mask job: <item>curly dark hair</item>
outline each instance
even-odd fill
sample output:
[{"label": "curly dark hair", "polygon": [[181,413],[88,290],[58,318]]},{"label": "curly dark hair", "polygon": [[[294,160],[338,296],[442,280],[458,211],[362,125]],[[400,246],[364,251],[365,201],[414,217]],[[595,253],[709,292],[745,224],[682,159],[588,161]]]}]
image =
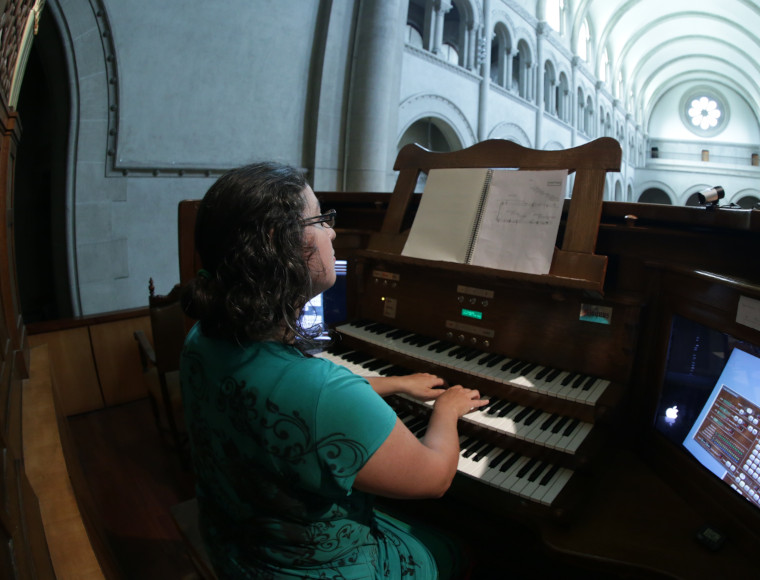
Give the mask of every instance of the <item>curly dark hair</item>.
[{"label": "curly dark hair", "polygon": [[186,313],[199,320],[204,335],[238,341],[275,339],[286,342],[296,337],[309,338],[309,333],[298,324],[301,310],[311,297],[311,278],[308,263],[311,250],[305,246],[303,226],[300,221],[307,206],[302,192],[308,186],[304,175],[293,167],[273,162],[264,162],[249,165],[227,172],[214,183],[203,198],[198,210],[195,228],[195,245],[205,270],[185,287],[183,303]]}]

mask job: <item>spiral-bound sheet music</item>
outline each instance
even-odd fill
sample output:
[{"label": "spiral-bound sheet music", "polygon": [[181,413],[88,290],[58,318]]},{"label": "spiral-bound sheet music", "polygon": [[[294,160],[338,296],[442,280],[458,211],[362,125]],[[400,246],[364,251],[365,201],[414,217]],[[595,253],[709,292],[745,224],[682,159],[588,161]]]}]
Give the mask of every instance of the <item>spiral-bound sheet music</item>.
[{"label": "spiral-bound sheet music", "polygon": [[567,170],[528,171],[524,170],[454,168],[430,170],[421,202],[402,255],[427,259],[464,263],[503,270],[536,274],[547,274],[550,270],[566,190]]}]

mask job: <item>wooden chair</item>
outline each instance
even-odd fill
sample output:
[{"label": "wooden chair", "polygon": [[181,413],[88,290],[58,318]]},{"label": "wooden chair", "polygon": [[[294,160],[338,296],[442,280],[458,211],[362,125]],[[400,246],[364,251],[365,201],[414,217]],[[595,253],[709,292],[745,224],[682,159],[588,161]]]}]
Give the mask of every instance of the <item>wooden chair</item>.
[{"label": "wooden chair", "polygon": [[144,376],[156,423],[160,432],[168,434],[171,443],[179,453],[182,460],[186,463],[184,449],[187,438],[182,407],[179,373],[180,357],[186,333],[185,324],[185,316],[180,303],[181,286],[177,283],[168,295],[156,295],[153,280],[149,281],[149,312],[153,339],[152,343],[141,329],[133,333],[138,345]]}]

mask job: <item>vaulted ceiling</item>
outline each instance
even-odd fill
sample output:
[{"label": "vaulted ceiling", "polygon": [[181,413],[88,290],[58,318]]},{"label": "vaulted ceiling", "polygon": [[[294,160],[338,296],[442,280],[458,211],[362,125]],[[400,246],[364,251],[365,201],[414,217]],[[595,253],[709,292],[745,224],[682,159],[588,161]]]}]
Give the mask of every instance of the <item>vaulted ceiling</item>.
[{"label": "vaulted ceiling", "polygon": [[[633,90],[633,109],[640,112],[645,123],[658,100],[669,89],[685,83],[703,82],[716,88],[729,87],[743,97],[754,112],[760,109],[760,0],[565,0],[569,21],[568,31],[572,39],[577,39],[583,20],[587,18],[593,44],[593,63],[599,63],[606,47],[613,76],[622,71],[627,94]],[[538,0],[538,9],[544,0]]]}]

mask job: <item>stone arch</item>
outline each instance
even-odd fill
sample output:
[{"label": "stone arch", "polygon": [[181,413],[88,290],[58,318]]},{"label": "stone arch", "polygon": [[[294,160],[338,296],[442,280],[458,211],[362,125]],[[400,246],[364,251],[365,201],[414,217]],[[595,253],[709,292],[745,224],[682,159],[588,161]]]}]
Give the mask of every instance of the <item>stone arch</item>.
[{"label": "stone arch", "polygon": [[756,207],[760,208],[757,204],[760,204],[760,192],[758,189],[750,188],[746,188],[735,193],[730,200],[731,203],[735,203],[745,209],[751,209]]},{"label": "stone arch", "polygon": [[543,147],[543,150],[550,151],[556,151],[560,150],[565,149],[565,146],[561,143],[558,141],[555,140],[547,142]]},{"label": "stone arch", "polygon": [[640,190],[636,201],[640,203],[653,203],[658,204],[673,205],[673,200],[677,197],[671,187],[660,181],[651,181],[640,185]]},{"label": "stone arch", "polygon": [[509,140],[525,147],[532,148],[533,146],[527,133],[519,126],[513,123],[504,122],[495,126],[490,132],[488,136],[489,139],[500,139]]},{"label": "stone arch", "polygon": [[614,195],[613,200],[619,202],[624,201],[623,196],[623,190],[621,181],[616,178],[614,186]]},{"label": "stone arch", "polygon": [[396,143],[400,143],[403,136],[414,123],[422,119],[428,118],[435,119],[435,124],[452,146],[456,145],[460,148],[468,147],[477,141],[476,134],[472,126],[468,121],[462,111],[452,102],[438,95],[428,94],[418,94],[410,97],[401,103],[399,110],[399,130]]}]

